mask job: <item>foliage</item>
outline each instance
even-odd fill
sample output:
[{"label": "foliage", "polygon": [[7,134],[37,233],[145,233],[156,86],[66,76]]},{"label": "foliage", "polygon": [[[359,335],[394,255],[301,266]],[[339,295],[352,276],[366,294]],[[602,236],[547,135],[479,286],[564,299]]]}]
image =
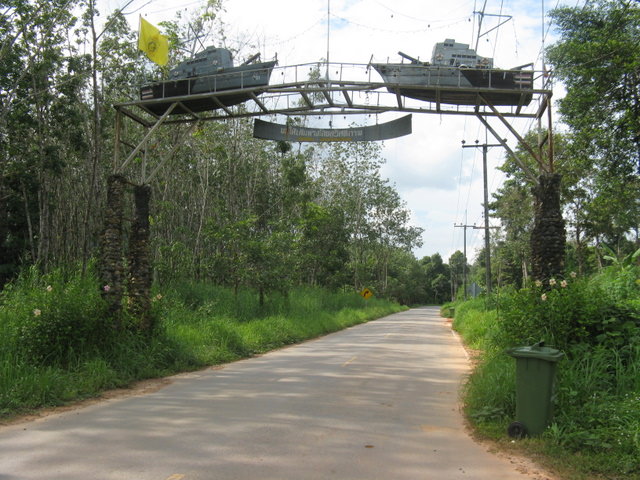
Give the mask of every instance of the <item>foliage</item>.
[{"label": "foliage", "polygon": [[85,277],[74,275],[68,278],[60,269],[44,276],[39,275],[37,268],[33,267],[26,271],[12,284],[6,287],[0,297],[0,303],[3,307],[0,321],[7,343],[12,344],[14,352],[25,362],[41,365],[67,364],[76,357],[100,348],[110,335],[105,320],[107,315],[106,306],[100,296],[98,286],[93,275]]},{"label": "foliage", "polygon": [[540,438],[527,445],[543,444],[546,454],[563,459],[562,463],[582,472],[605,475],[609,478],[640,478],[637,459],[640,455],[638,414],[640,379],[640,268],[629,262],[623,261],[590,278],[575,278],[571,275],[565,280],[556,279],[521,290],[508,289],[498,292],[495,305],[477,299],[456,305],[454,326],[470,346],[481,350],[476,367],[465,387],[465,412],[482,431],[504,437],[507,424],[515,418],[515,361],[505,354],[505,348],[517,345],[528,345],[543,340],[561,349],[565,355],[558,366],[553,422]]},{"label": "foliage", "polygon": [[[566,86],[566,95],[558,101],[561,119],[567,128],[554,133],[554,170],[562,176],[561,201],[567,227],[571,268],[583,276],[600,269],[607,264],[600,253],[603,243],[611,246],[617,256],[627,255],[638,248],[638,226],[640,222],[640,147],[639,126],[640,96],[637,88],[640,57],[640,45],[637,40],[640,23],[640,11],[637,2],[626,0],[590,0],[583,6],[566,6],[555,8],[550,15],[559,39],[548,48],[547,57],[555,77]],[[501,267],[503,282],[511,282],[519,287],[528,286],[531,267],[531,253],[528,247],[532,227],[531,194],[522,172],[511,157],[506,157],[502,169],[509,178],[494,196],[491,208],[501,220],[504,230],[493,261]],[[525,134],[525,140],[532,145],[547,132],[535,130]],[[535,161],[520,147],[517,156],[531,168],[535,168]]]},{"label": "foliage", "polygon": [[480,297],[475,299],[458,303],[455,309],[455,315],[453,324],[453,328],[464,333],[464,340],[472,349],[484,349],[492,347],[492,342],[497,334],[497,315],[495,310],[485,310],[486,302],[486,298]]},{"label": "foliage", "polygon": [[90,267],[84,276],[77,270],[59,270],[43,275],[32,267],[4,289],[0,297],[0,416],[10,415],[49,405],[56,405],[83,397],[98,395],[102,390],[127,385],[136,380],[164,375],[233,360],[334,331],[400,310],[398,305],[376,298],[365,300],[355,292],[333,292],[319,288],[300,288],[286,296],[276,293],[267,296],[265,305],[261,307],[254,292],[243,289],[238,291],[202,282],[181,282],[154,292],[153,310],[160,324],[153,336],[137,334],[135,329],[115,330],[106,324],[106,311],[100,296],[96,277]]},{"label": "foliage", "polygon": [[[539,282],[512,295],[503,296],[500,303],[501,343],[505,347],[510,345],[529,344],[542,340],[559,348],[566,348],[575,344],[604,345],[612,347],[621,347],[627,342],[640,338],[640,312],[631,305],[624,302],[628,295],[640,295],[640,287],[629,277],[638,275],[636,270],[631,276],[616,276],[612,281],[606,282],[597,277],[592,280],[574,278],[570,275],[568,279],[551,279],[546,283]],[[605,278],[611,274],[604,273],[601,278]]]},{"label": "foliage", "polygon": [[564,120],[575,132],[576,140],[585,153],[590,156],[610,175],[629,174],[638,168],[638,161],[640,121],[637,114],[640,103],[637,87],[640,82],[638,75],[640,53],[637,37],[640,26],[640,9],[637,2],[625,0],[591,0],[583,7],[561,7],[551,11],[551,17],[560,34],[560,40],[549,48],[548,57],[554,68],[556,75],[567,85],[567,94],[560,102],[560,111]]}]

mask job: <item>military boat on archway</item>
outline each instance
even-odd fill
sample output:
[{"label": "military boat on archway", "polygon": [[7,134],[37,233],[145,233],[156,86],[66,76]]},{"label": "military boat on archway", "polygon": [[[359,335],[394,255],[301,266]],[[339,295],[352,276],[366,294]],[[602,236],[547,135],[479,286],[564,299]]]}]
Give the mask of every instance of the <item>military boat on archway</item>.
[{"label": "military boat on archway", "polygon": [[402,52],[397,53],[410,63],[371,63],[372,67],[381,75],[390,92],[419,100],[458,105],[483,105],[480,95],[493,105],[510,106],[526,106],[531,102],[533,85],[533,63],[510,69],[497,69],[493,67],[493,58],[479,56],[468,44],[459,43],[452,39],[447,39],[434,46],[430,62],[423,62]]},{"label": "military boat on archway", "polygon": [[158,115],[162,115],[176,101],[176,97],[186,97],[180,99],[180,104],[170,113],[175,114],[207,111],[238,104],[248,100],[262,93],[258,88],[268,85],[272,71],[278,61],[257,62],[259,54],[253,56],[238,66],[234,66],[231,52],[224,48],[209,47],[180,63],[170,71],[168,80],[154,83],[140,87],[140,100],[166,99],[166,101],[150,102],[144,107]]}]

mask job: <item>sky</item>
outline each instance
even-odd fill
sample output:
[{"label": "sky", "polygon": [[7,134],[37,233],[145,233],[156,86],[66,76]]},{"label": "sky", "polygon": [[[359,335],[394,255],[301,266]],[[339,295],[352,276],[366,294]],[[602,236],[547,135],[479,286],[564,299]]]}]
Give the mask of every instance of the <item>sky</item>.
[{"label": "sky", "polygon": [[[448,38],[475,46],[478,32],[478,11],[485,10],[483,33],[507,19],[496,15],[511,15],[511,20],[479,38],[477,54],[494,58],[494,67],[509,68],[533,62],[537,71],[542,69],[543,60],[542,49],[555,41],[546,13],[559,4],[577,5],[581,0],[337,0],[224,0],[223,20],[228,45],[241,47],[246,57],[260,51],[263,60],[277,56],[279,66],[304,64],[321,61],[329,57],[330,62],[367,64],[371,60],[379,62],[400,62],[398,51],[429,61],[434,44]],[[413,134],[384,142],[381,150],[385,161],[381,174],[393,184],[411,212],[411,224],[423,228],[422,247],[413,250],[417,258],[440,253],[445,261],[457,250],[464,250],[463,229],[453,225],[484,226],[482,148],[462,148],[462,140],[468,145],[497,142],[474,116],[413,114]],[[101,10],[104,16],[122,7],[133,29],[137,29],[139,14],[152,23],[173,19],[179,9],[186,16],[203,4],[205,0],[102,0]],[[489,148],[487,158],[489,196],[501,187],[505,176],[496,168],[504,161],[504,148]],[[467,233],[467,256],[471,260],[484,243],[484,230],[468,228]],[[536,126],[532,119],[514,119],[512,125],[522,134]],[[514,150],[517,142],[499,124],[492,123]],[[392,120],[403,114],[384,113],[374,120],[380,123]],[[561,97],[561,85],[554,89],[554,99]],[[490,219],[491,226],[499,225],[499,219]]]}]

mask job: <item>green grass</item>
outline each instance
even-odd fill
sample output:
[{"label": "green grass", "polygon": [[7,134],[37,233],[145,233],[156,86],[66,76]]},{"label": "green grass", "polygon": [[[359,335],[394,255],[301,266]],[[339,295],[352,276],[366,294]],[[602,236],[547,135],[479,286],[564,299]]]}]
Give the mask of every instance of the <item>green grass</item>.
[{"label": "green grass", "polygon": [[[621,279],[608,270],[604,275],[577,283],[555,298],[548,294],[547,303],[531,291],[510,292],[500,308],[518,309],[507,311],[485,310],[485,301],[475,300],[455,305],[454,328],[459,331],[466,344],[481,352],[473,372],[464,388],[465,413],[479,434],[496,442],[505,449],[527,454],[556,471],[560,478],[571,480],[604,478],[614,480],[640,480],[640,352],[638,310],[632,309],[640,295],[626,271]],[[569,334],[560,338],[557,332],[550,337],[561,342],[566,357],[559,362],[554,399],[554,415],[551,425],[540,437],[527,439],[513,443],[506,433],[506,428],[515,416],[516,396],[515,360],[505,353],[506,346],[505,339],[517,337],[512,333],[505,335],[503,329],[506,322],[517,322],[528,329],[522,338],[544,338],[549,332],[548,324],[556,319],[556,315],[573,315],[575,320],[564,325]],[[511,323],[508,328],[517,333],[516,323]],[[592,293],[611,291],[611,296]],[[577,315],[576,312],[590,312],[590,316]],[[624,342],[618,332],[624,332]],[[606,288],[610,282],[615,288]]]},{"label": "green grass", "polygon": [[209,300],[201,298],[194,302],[191,293],[184,301],[169,307],[166,313],[164,324],[166,335],[176,341],[182,349],[191,353],[196,361],[202,364],[220,363],[264,352],[332,332],[401,310],[401,306],[379,299],[365,300],[355,293],[334,293],[319,289],[296,289],[286,297],[276,296],[261,310],[257,307],[252,313],[253,317],[247,313],[252,307],[239,308],[238,301],[257,306],[257,299],[250,295],[234,298],[227,289],[210,287],[208,292]]},{"label": "green grass", "polygon": [[94,274],[80,275],[76,272],[57,271],[43,277],[35,268],[27,271],[15,282],[0,292],[0,419],[97,395],[107,389],[127,386],[138,380],[158,377],[240,359],[332,332],[401,310],[402,306],[380,299],[365,300],[354,292],[345,293],[305,288],[295,289],[286,296],[274,294],[268,296],[265,305],[260,307],[257,293],[242,289],[236,296],[232,290],[202,283],[188,282],[155,290],[153,308],[160,325],[151,338],[129,330],[115,331],[105,316],[105,306],[100,296],[98,283]]}]

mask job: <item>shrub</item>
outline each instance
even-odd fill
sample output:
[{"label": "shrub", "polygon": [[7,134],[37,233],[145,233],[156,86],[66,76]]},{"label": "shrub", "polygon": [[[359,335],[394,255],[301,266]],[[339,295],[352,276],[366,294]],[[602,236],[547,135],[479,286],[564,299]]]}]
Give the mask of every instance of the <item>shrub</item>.
[{"label": "shrub", "polygon": [[505,435],[505,426],[515,418],[515,361],[503,352],[505,347],[530,344],[542,340],[563,350],[567,356],[558,364],[554,410],[554,422],[545,432],[542,440],[551,453],[565,459],[572,458],[583,472],[606,474],[607,478],[639,478],[640,438],[640,295],[637,278],[628,275],[630,268],[622,271],[611,268],[593,278],[558,280],[511,292],[500,291],[497,322],[485,306],[475,300],[457,306],[454,324],[467,342],[484,351],[465,387],[465,410],[470,419],[486,433],[499,436]]},{"label": "shrub", "polygon": [[512,359],[499,349],[485,353],[465,385],[465,408],[467,415],[477,422],[482,423],[489,421],[499,421],[513,417],[515,410],[515,364]]},{"label": "shrub", "polygon": [[594,345],[606,344],[615,347],[620,347],[630,340],[640,338],[640,312],[631,302],[617,303],[604,282],[592,282],[585,280],[571,278],[566,280],[550,280],[544,284],[540,282],[533,286],[502,297],[500,303],[499,319],[500,323],[500,334],[498,342],[503,347],[535,343],[542,340],[561,349],[566,349],[572,345],[583,343]]},{"label": "shrub", "polygon": [[455,315],[455,310],[457,303],[455,302],[449,302],[444,304],[443,304],[440,309],[440,314],[442,317],[449,318],[453,318]]},{"label": "shrub", "polygon": [[33,267],[23,274],[15,283],[3,291],[0,301],[3,306],[2,322],[4,331],[14,351],[29,363],[51,365],[61,363],[68,363],[74,358],[99,348],[109,334],[109,328],[105,320],[107,316],[107,308],[99,293],[98,282],[91,273],[83,276],[78,273],[69,277],[61,269],[41,277]]}]

